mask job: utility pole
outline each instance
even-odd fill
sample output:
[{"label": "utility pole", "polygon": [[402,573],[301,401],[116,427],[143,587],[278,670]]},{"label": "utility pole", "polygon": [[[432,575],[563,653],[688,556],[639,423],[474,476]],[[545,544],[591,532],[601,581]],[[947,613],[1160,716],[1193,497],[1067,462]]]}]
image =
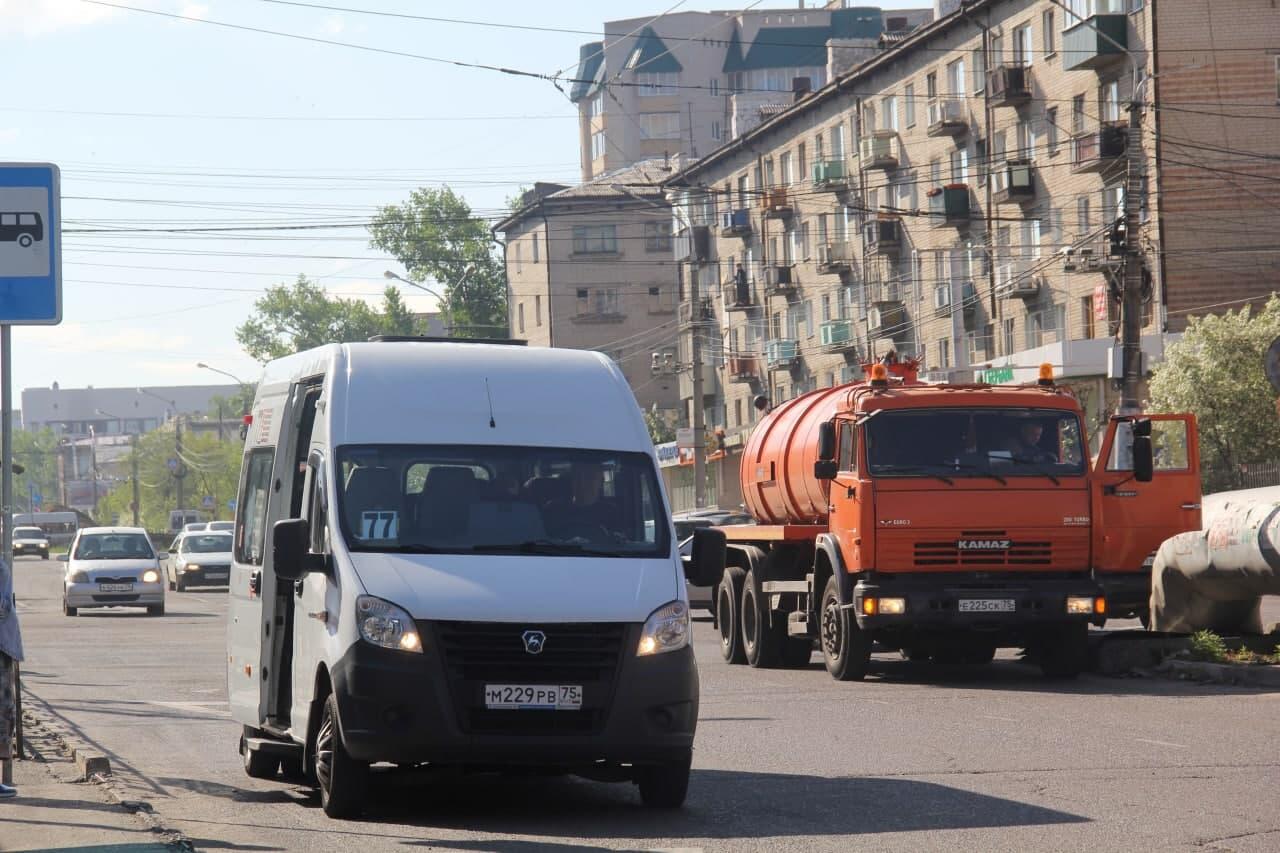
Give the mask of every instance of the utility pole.
[{"label": "utility pole", "polygon": [[1142,373],[1141,366],[1142,358],[1141,339],[1143,304],[1143,266],[1138,237],[1143,179],[1142,166],[1141,102],[1136,72],[1133,90],[1128,110],[1128,123],[1126,143],[1126,178],[1123,211],[1124,231],[1121,302],[1122,389],[1118,415],[1132,415],[1140,412],[1139,389]]},{"label": "utility pole", "polygon": [[174,474],[176,481],[176,487],[177,509],[185,511],[184,478],[186,474],[183,458],[183,441],[181,416],[175,413],[175,431],[176,463]]},{"label": "utility pole", "polygon": [[694,494],[695,510],[706,507],[706,495],[705,426],[703,374],[699,335],[703,318],[701,309],[699,280],[701,265],[692,228],[689,229],[694,261],[690,266],[690,295],[691,299],[690,356],[692,375],[693,408],[692,417],[694,463]]},{"label": "utility pole", "polygon": [[96,431],[93,425],[89,425],[90,442],[91,470],[93,494],[93,512],[97,512],[99,493],[98,481],[99,475],[96,453]]},{"label": "utility pole", "polygon": [[140,492],[139,477],[138,440],[137,434],[130,436],[131,451],[132,510],[132,519],[134,527],[140,527]]}]

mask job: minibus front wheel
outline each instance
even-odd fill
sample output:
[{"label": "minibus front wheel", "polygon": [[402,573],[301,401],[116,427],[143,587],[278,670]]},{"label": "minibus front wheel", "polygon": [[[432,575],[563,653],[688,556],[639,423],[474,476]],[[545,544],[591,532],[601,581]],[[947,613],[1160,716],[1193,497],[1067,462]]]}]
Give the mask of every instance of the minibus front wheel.
[{"label": "minibus front wheel", "polygon": [[314,770],[320,791],[322,808],[329,817],[336,818],[356,817],[363,809],[369,766],[352,758],[346,750],[342,737],[336,697],[331,693],[325,701],[316,735],[314,755]]}]

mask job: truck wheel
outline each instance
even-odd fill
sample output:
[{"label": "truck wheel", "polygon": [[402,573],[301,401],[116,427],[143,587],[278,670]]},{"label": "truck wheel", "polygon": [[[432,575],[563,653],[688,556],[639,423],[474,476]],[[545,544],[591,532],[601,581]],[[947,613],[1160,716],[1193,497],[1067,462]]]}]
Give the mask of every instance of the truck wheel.
[{"label": "truck wheel", "polygon": [[754,668],[772,668],[779,665],[781,657],[781,645],[786,636],[779,637],[775,625],[769,625],[770,615],[766,599],[760,590],[759,583],[753,571],[746,574],[742,590],[740,617],[743,650],[748,664]]},{"label": "truck wheel", "polygon": [[239,748],[242,758],[243,768],[248,776],[259,779],[272,779],[276,777],[281,762],[278,758],[250,748],[247,741],[249,736],[257,737],[257,732],[246,727],[240,738]]},{"label": "truck wheel", "polygon": [[315,772],[320,790],[322,809],[330,818],[345,818],[357,816],[363,809],[368,770],[368,765],[355,760],[348,754],[342,741],[336,697],[330,693],[324,705],[315,743]]},{"label": "truck wheel", "polygon": [[642,802],[646,807],[668,809],[674,809],[682,806],[686,798],[690,774],[691,758],[674,763],[664,765],[642,766],[637,769],[637,781]]},{"label": "truck wheel", "polygon": [[734,566],[726,566],[720,583],[717,589],[717,622],[723,659],[730,664],[741,664],[746,662],[740,626],[740,605],[746,573],[742,568]]},{"label": "truck wheel", "polygon": [[1049,678],[1073,679],[1088,668],[1089,660],[1088,627],[1085,623],[1067,627],[1046,635],[1039,648],[1039,660],[1043,675]]},{"label": "truck wheel", "polygon": [[872,644],[870,638],[857,627],[856,620],[840,604],[838,580],[833,576],[828,579],[823,595],[819,614],[821,646],[825,665],[830,675],[838,681],[863,680],[868,670]]}]

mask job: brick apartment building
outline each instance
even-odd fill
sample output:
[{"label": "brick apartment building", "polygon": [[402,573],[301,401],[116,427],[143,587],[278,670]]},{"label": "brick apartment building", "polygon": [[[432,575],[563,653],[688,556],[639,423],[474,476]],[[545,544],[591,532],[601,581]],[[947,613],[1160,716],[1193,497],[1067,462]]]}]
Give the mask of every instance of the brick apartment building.
[{"label": "brick apartment building", "polygon": [[[795,104],[677,173],[668,182],[679,228],[689,234],[681,266],[682,360],[695,334],[716,375],[704,388],[707,423],[724,429],[730,453],[712,474],[712,501],[736,505],[736,447],[759,415],[751,403],[759,394],[775,402],[861,376],[861,363],[889,352],[920,358],[932,380],[1026,381],[1047,360],[1078,389],[1095,423],[1114,402],[1119,265],[1108,253],[1108,234],[1122,208],[1130,158],[1142,177],[1140,240],[1148,281],[1142,347],[1153,364],[1190,315],[1263,299],[1276,289],[1276,249],[1269,224],[1280,200],[1280,135],[1276,131],[1280,60],[1265,46],[1280,44],[1280,12],[1262,0],[1226,4],[1197,0],[979,0],[940,5],[935,22],[891,40],[877,55],[810,94],[799,87]],[[1135,80],[1144,103],[1140,143],[1125,128]],[[740,264],[748,281],[741,295],[733,278]],[[689,418],[694,402],[686,392],[682,401]]]}]

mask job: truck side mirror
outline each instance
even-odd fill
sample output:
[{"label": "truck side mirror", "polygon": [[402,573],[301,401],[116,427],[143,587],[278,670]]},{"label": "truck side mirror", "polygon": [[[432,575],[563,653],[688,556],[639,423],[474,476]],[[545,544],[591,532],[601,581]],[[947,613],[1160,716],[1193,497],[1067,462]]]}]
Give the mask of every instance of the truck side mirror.
[{"label": "truck side mirror", "polygon": [[827,421],[819,424],[818,447],[818,459],[823,461],[834,460],[836,455],[836,432],[834,423]]},{"label": "truck side mirror", "polygon": [[1132,457],[1134,477],[1137,482],[1151,482],[1154,474],[1154,463],[1152,442],[1149,435],[1139,435],[1135,429],[1135,435],[1132,441]]},{"label": "truck side mirror", "polygon": [[309,522],[304,519],[288,519],[275,522],[272,532],[273,566],[276,577],[286,581],[298,581],[311,572],[323,571],[323,560],[321,556],[309,553]]},{"label": "truck side mirror", "polygon": [[814,478],[820,481],[827,481],[834,480],[838,472],[838,463],[834,460],[817,460],[814,466]]},{"label": "truck side mirror", "polygon": [[710,528],[694,529],[693,534],[691,557],[685,567],[686,579],[695,586],[712,586],[718,583],[724,572],[726,553],[726,540],[724,532]]}]

